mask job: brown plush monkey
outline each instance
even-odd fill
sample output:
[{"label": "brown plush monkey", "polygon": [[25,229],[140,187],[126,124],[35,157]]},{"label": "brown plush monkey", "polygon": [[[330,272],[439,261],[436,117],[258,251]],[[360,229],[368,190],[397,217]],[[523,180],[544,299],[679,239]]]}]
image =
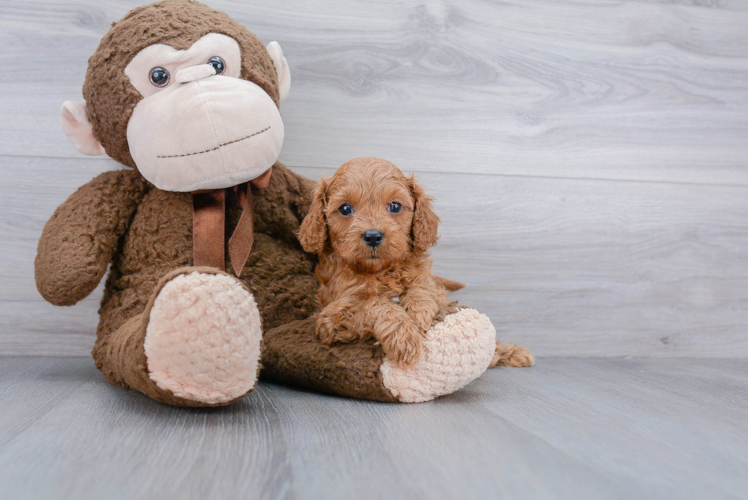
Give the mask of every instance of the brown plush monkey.
[{"label": "brown plush monkey", "polygon": [[303,252],[297,240],[298,228],[311,203],[312,182],[286,169],[277,160],[284,137],[279,104],[288,92],[290,81],[288,66],[277,42],[265,46],[251,33],[227,16],[196,2],[169,0],[133,10],[111,28],[90,60],[83,91],[85,103],[66,102],[62,109],[63,129],[83,154],[108,154],[129,168],[103,173],[82,187],[57,209],[42,231],[36,262],[36,285],[43,297],[55,305],[72,305],[88,295],[97,285],[111,262],[93,356],[110,383],[139,391],[159,401],[180,406],[212,406],[230,404],[254,389],[260,368],[270,378],[348,396],[387,401],[424,401],[456,390],[483,373],[494,355],[494,330],[487,318],[470,309],[443,311],[419,362],[409,371],[388,362],[379,346],[369,342],[324,347],[314,335],[317,281],[314,275],[315,257]]}]

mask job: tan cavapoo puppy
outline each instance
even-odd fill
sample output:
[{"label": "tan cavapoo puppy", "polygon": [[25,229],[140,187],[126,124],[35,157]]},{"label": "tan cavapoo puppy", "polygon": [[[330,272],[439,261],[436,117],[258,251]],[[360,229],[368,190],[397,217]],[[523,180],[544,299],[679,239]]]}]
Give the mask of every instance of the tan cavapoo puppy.
[{"label": "tan cavapoo puppy", "polygon": [[[315,191],[310,211],[300,227],[299,241],[307,252],[320,254],[317,272],[321,285],[318,296],[323,309],[317,318],[317,332],[323,343],[346,342],[372,337],[380,342],[388,358],[407,367],[418,359],[425,333],[430,329],[437,313],[448,305],[447,288],[451,291],[461,288],[460,284],[431,275],[432,262],[426,251],[436,244],[439,220],[432,208],[432,200],[416,182],[414,176],[406,177],[393,163],[377,158],[358,158],[343,164],[331,178],[321,180]],[[501,358],[518,358],[517,348],[526,351],[528,358],[522,360],[522,366],[531,364],[531,354],[519,346],[500,344],[493,363],[520,365]]]}]

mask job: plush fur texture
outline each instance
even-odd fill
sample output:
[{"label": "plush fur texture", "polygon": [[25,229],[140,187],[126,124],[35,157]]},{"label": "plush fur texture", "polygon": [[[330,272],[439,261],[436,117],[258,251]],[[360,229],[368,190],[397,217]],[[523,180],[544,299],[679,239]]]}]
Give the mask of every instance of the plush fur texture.
[{"label": "plush fur texture", "polygon": [[[358,158],[343,164],[331,178],[322,180],[316,190],[310,211],[302,225],[299,238],[306,251],[319,253],[320,262],[316,272],[321,282],[319,297],[323,309],[317,319],[317,332],[323,343],[348,342],[372,337],[381,343],[389,361],[409,366],[420,356],[424,334],[431,328],[433,317],[449,303],[443,281],[436,282],[431,273],[432,262],[428,257],[427,250],[436,243],[439,220],[433,210],[431,200],[412,175],[409,179],[392,163],[378,158]],[[382,242],[373,248],[363,237],[373,230],[382,236]],[[340,207],[350,207],[351,213],[341,214]]]},{"label": "plush fur texture", "polygon": [[266,332],[263,339],[262,371],[261,378],[289,384],[317,391],[361,399],[391,402],[398,401],[385,385],[380,369],[384,359],[384,353],[381,346],[372,339],[346,344],[325,345],[321,343],[315,332],[315,317],[310,317],[304,320],[295,321]]},{"label": "plush fur texture", "polygon": [[201,273],[195,271],[175,277],[159,291],[151,310],[144,343],[150,377],[161,389],[168,390],[180,397],[212,404],[229,402],[245,395],[253,389],[257,380],[262,332],[259,312],[251,294],[234,278],[225,274]]},{"label": "plush fur texture", "polygon": [[136,171],[118,170],[103,173],[70,196],[63,205],[58,208],[46,224],[38,245],[35,270],[37,288],[45,299],[55,305],[70,306],[88,296],[96,287],[105,273],[120,240],[128,230],[130,222],[139,204],[149,188],[145,180]]},{"label": "plush fur texture", "polygon": [[495,349],[495,330],[488,317],[473,309],[465,308],[447,316],[427,332],[419,358],[411,369],[406,369],[386,358],[381,367],[383,382],[399,401],[411,403],[428,401],[440,396],[451,393],[461,388],[479,376],[488,368]]},{"label": "plush fur texture", "polygon": [[262,43],[257,37],[227,15],[195,1],[168,0],[134,9],[114,25],[101,41],[95,53],[90,59],[83,92],[94,136],[103,146],[108,154],[116,160],[135,169],[126,136],[127,125],[134,107],[142,98],[141,94],[134,88],[123,70],[141,50],[153,44],[165,44],[180,50],[187,49],[201,37],[210,33],[217,33],[227,35],[239,43],[242,54],[242,68],[241,77],[258,85],[278,104],[279,94],[276,68],[272,59]]},{"label": "plush fur texture", "polygon": [[[223,397],[214,397],[207,401],[203,400],[194,392],[195,386],[201,386],[200,391],[210,387],[214,379],[181,378],[181,384],[157,384],[149,367],[154,367],[158,373],[166,358],[179,359],[184,367],[192,361],[207,360],[188,343],[179,345],[179,354],[156,346],[155,357],[149,358],[146,353],[146,340],[148,327],[151,326],[151,316],[155,303],[161,296],[160,292],[175,280],[179,281],[182,276],[198,274],[203,277],[214,275],[221,275],[226,278],[234,279],[217,269],[205,267],[184,267],[168,272],[157,284],[150,299],[146,304],[142,312],[133,316],[127,320],[115,331],[105,337],[98,340],[94,350],[94,358],[98,367],[111,383],[139,391],[158,401],[177,406],[196,407],[226,405],[243,396],[254,388],[254,384],[231,384],[243,386],[248,390],[241,394],[236,391],[231,391],[236,397],[226,399],[233,394],[223,390]],[[256,380],[256,373],[246,370],[230,375],[235,383],[239,377],[249,380]],[[244,361],[225,357],[213,359],[211,363],[220,364],[228,360],[241,369]],[[155,315],[157,329],[161,314],[156,311]],[[189,386],[191,394],[183,393],[183,386]],[[170,380],[174,383],[180,378]],[[246,331],[242,336],[246,337]]]},{"label": "plush fur texture", "polygon": [[[487,317],[472,309],[458,306],[453,302],[440,310],[435,316],[432,328],[426,333],[420,357],[408,368],[387,359],[380,345],[372,338],[351,343],[321,344],[315,333],[315,318],[290,323],[267,332],[264,337],[263,368],[262,374],[264,378],[320,391],[363,399],[391,402],[423,402],[456,391],[481,375],[489,366],[496,349],[495,330]],[[529,351],[517,346],[519,350]]]},{"label": "plush fur texture", "polygon": [[[36,263],[36,278],[39,291],[50,302],[61,305],[72,305],[86,296],[95,288],[111,262],[111,268],[101,307],[97,342],[93,352],[97,365],[112,383],[145,391],[141,385],[132,383],[132,372],[145,368],[140,339],[130,337],[145,328],[142,316],[161,279],[172,271],[192,265],[192,202],[190,193],[176,193],[159,190],[148,183],[135,170],[118,170],[102,174],[81,188],[59,207],[45,227],[39,245]],[[296,238],[300,223],[311,202],[312,182],[287,170],[281,163],[274,166],[269,188],[254,192],[255,243],[240,278],[252,293],[259,308],[265,331],[292,321],[307,318],[318,308],[316,297],[318,282],[314,275],[315,257],[303,252]],[[241,214],[237,198],[228,196],[227,234],[231,234]],[[191,405],[187,400],[165,398],[158,392],[149,396],[172,404]]]}]

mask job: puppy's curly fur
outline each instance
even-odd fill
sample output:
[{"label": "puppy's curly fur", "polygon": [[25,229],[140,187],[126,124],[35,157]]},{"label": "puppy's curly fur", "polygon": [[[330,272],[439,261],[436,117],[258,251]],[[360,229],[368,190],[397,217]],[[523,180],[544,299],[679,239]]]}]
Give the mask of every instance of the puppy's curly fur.
[{"label": "puppy's curly fur", "polygon": [[[436,244],[439,219],[433,211],[432,200],[416,182],[414,176],[406,177],[393,163],[377,158],[358,158],[343,164],[331,178],[321,180],[315,192],[310,211],[300,227],[299,241],[306,251],[320,254],[320,261],[317,271],[321,284],[318,296],[323,309],[317,319],[317,332],[324,343],[348,342],[372,336],[380,342],[389,359],[405,365],[412,364],[418,357],[425,332],[429,330],[438,311],[448,305],[446,285],[452,290],[462,287],[458,284],[432,276],[427,250]],[[366,233],[380,234],[378,245],[364,240]]]},{"label": "puppy's curly fur", "polygon": [[[432,263],[426,251],[438,241],[437,231],[439,220],[432,208],[432,200],[416,182],[414,176],[406,177],[393,163],[377,158],[357,158],[346,163],[330,178],[321,180],[314,193],[311,208],[300,229],[299,241],[307,252],[320,254],[317,275],[322,283],[317,296],[324,309],[317,318],[317,332],[324,343],[347,342],[372,337],[380,341],[385,352],[392,361],[408,365],[418,359],[424,333],[429,330],[436,315],[448,305],[447,292],[461,289],[465,285],[430,274]],[[512,344],[502,344],[497,341],[495,355],[489,366],[530,366],[534,364],[532,353],[526,348]],[[374,247],[364,240],[366,231],[381,232],[381,242]],[[350,205],[350,213],[339,211],[345,204]],[[393,201],[401,207],[397,212],[391,210]]]}]

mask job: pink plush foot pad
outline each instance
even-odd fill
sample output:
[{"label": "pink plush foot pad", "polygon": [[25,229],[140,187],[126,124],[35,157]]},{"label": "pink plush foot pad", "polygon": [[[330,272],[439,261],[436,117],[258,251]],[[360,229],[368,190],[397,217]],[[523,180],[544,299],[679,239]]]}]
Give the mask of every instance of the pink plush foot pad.
[{"label": "pink plush foot pad", "polygon": [[196,272],[178,276],[164,285],[158,294],[151,309],[144,345],[150,378],[162,389],[170,391],[179,397],[208,404],[221,404],[237,399],[253,389],[257,381],[262,333],[260,315],[252,295],[233,278],[223,274],[209,274]]},{"label": "pink plush foot pad", "polygon": [[415,365],[406,369],[385,359],[380,369],[385,387],[401,402],[424,402],[453,392],[463,387],[480,376],[489,366],[496,348],[496,332],[488,317],[473,309],[463,309],[447,316],[445,320],[432,327],[427,333],[421,355]]}]

